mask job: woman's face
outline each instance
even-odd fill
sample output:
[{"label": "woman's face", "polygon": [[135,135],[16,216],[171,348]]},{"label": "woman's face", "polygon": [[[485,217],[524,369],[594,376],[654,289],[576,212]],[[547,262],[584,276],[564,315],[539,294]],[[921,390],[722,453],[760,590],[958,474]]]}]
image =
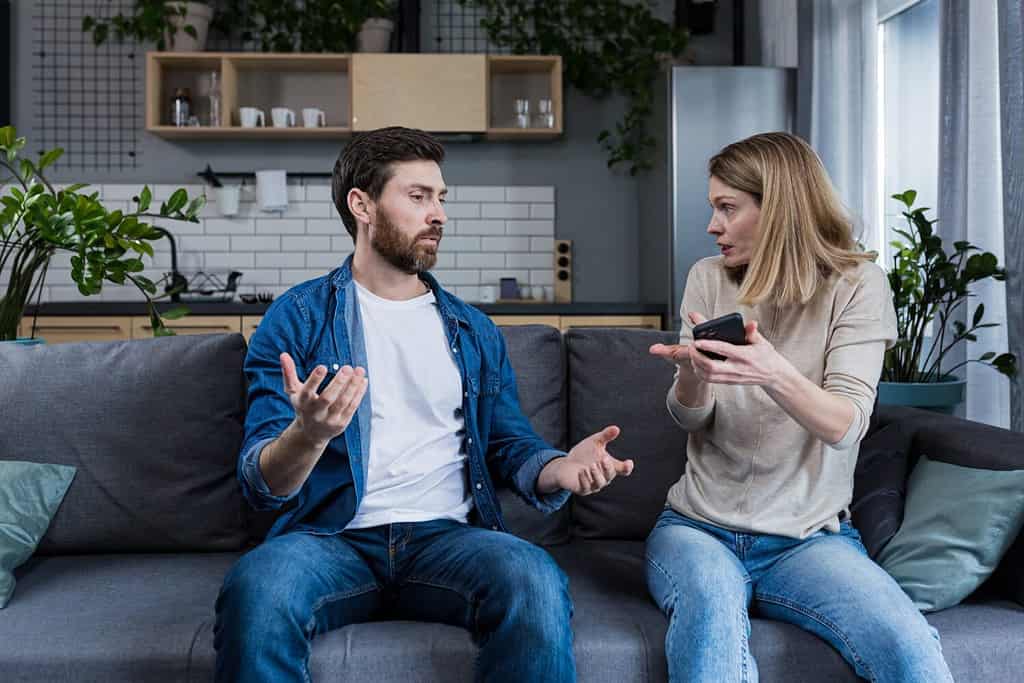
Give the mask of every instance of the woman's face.
[{"label": "woman's face", "polygon": [[725,184],[715,176],[709,178],[709,199],[713,212],[707,229],[708,233],[714,236],[723,256],[725,267],[737,267],[750,263],[759,235],[760,208],[754,196]]}]

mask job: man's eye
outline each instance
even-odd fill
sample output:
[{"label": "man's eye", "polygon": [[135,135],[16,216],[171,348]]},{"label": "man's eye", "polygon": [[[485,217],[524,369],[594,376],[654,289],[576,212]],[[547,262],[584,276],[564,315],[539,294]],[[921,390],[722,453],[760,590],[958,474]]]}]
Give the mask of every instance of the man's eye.
[{"label": "man's eye", "polygon": [[414,201],[420,201],[423,199],[423,195],[413,195],[411,196]]}]

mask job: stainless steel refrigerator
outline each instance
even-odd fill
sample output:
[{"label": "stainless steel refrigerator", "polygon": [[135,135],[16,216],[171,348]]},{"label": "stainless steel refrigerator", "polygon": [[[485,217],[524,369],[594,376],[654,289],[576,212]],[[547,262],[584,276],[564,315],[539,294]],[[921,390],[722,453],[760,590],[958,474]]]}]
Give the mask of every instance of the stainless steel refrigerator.
[{"label": "stainless steel refrigerator", "polygon": [[759,132],[792,131],[795,122],[796,70],[789,68],[676,66],[664,72],[657,85],[651,129],[657,141],[653,167],[640,182],[640,297],[647,302],[663,302],[666,307],[666,321],[671,321],[671,329],[679,330],[679,308],[688,273],[692,265],[701,258],[718,253],[714,239],[705,232],[711,213],[707,198],[708,183],[707,160],[726,145]]}]

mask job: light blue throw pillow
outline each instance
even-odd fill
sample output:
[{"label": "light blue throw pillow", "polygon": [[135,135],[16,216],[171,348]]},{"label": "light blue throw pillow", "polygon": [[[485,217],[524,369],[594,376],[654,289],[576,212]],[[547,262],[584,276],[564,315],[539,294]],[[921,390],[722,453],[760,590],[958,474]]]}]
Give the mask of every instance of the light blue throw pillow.
[{"label": "light blue throw pillow", "polygon": [[17,461],[0,461],[0,608],[5,607],[14,591],[15,581],[12,571],[30,558],[42,538],[65,495],[76,473],[76,467],[50,464],[41,464]]},{"label": "light blue throw pillow", "polygon": [[921,457],[909,479],[903,522],[899,530],[878,556],[877,561],[899,584],[922,612],[936,611],[954,606],[978,588],[991,574],[1024,525],[1024,470],[997,471],[958,466]]}]

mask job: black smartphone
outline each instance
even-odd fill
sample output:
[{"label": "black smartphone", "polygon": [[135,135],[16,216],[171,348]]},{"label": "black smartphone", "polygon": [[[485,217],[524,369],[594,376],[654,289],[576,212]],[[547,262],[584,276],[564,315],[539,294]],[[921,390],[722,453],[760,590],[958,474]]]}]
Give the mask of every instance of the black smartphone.
[{"label": "black smartphone", "polygon": [[[732,313],[695,325],[692,331],[694,340],[700,339],[721,341],[736,345],[747,345],[744,322],[742,316],[738,313]],[[724,356],[713,352],[701,351],[707,356],[715,360],[725,360]]]}]

